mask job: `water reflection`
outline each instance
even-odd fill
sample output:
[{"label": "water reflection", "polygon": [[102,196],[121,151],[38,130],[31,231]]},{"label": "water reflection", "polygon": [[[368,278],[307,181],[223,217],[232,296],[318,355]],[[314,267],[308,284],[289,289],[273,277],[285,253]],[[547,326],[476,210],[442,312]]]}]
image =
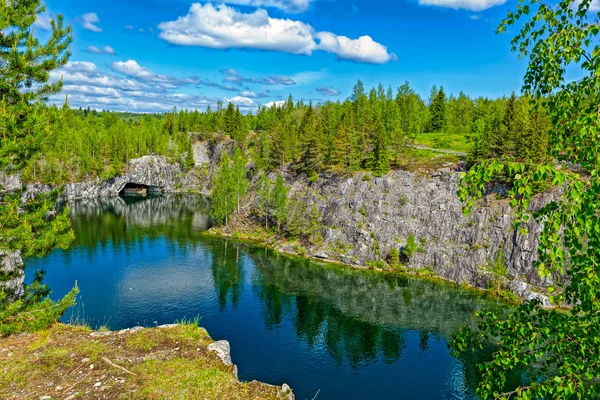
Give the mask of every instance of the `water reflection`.
[{"label": "water reflection", "polygon": [[471,398],[478,379],[472,359],[454,360],[449,355],[446,344],[450,334],[468,321],[471,314],[483,306],[497,308],[496,304],[477,293],[463,290],[453,285],[401,276],[354,270],[285,256],[264,248],[207,236],[203,233],[211,224],[208,214],[209,201],[200,197],[164,196],[135,201],[121,198],[71,202],[70,206],[76,238],[75,246],[68,251],[56,251],[44,260],[30,260],[31,269],[46,267],[48,282],[59,298],[78,280],[86,320],[96,325],[105,324],[114,330],[139,324],[167,323],[201,316],[201,322],[216,339],[225,338],[231,342],[234,361],[239,365],[241,379],[256,379],[276,384],[286,382],[294,388],[298,399],[311,398],[320,389],[320,398],[398,398],[443,399]]}]

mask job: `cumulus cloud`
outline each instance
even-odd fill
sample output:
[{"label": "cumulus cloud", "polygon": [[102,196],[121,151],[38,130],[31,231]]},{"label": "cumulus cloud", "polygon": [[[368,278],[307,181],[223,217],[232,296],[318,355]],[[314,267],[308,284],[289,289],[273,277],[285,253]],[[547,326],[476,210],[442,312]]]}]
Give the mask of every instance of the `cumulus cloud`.
[{"label": "cumulus cloud", "polygon": [[290,77],[280,75],[276,76],[272,76],[255,78],[251,78],[245,77],[238,73],[235,69],[226,68],[219,71],[224,77],[225,82],[233,83],[239,85],[246,83],[252,83],[268,85],[280,85],[289,86],[294,85],[297,83]]},{"label": "cumulus cloud", "polygon": [[377,64],[381,64],[397,60],[396,54],[388,52],[386,47],[376,42],[369,36],[363,36],[354,40],[344,36],[338,36],[329,32],[321,32],[316,35],[320,42],[318,48],[334,54],[339,58],[360,62]]},{"label": "cumulus cloud", "polygon": [[125,24],[124,29],[129,30],[134,30],[134,27],[131,25],[126,25]]},{"label": "cumulus cloud", "polygon": [[191,6],[188,15],[179,18],[175,21],[162,23],[157,26],[162,31],[158,36],[172,44],[192,46],[199,46],[217,49],[240,48],[247,48],[310,55],[316,47],[313,37],[313,27],[302,22],[285,19],[270,18],[266,10],[260,9],[248,14],[242,13],[223,4],[215,6],[209,3],[203,5],[196,3]]},{"label": "cumulus cloud", "polygon": [[51,30],[51,18],[50,14],[46,13],[42,13],[42,14],[37,15],[34,24],[34,26],[42,30]]},{"label": "cumulus cloud", "polygon": [[315,89],[324,95],[331,96],[337,96],[341,94],[342,93],[338,90],[330,86],[321,86],[323,87],[317,87],[319,88]]},{"label": "cumulus cloud", "polygon": [[239,87],[229,84],[222,84],[210,81],[211,80],[201,80],[199,83],[204,86],[209,87],[211,87],[227,91],[238,91]]},{"label": "cumulus cloud", "polygon": [[257,7],[269,7],[276,8],[288,13],[300,13],[306,11],[314,0],[224,0],[223,3],[245,5]]},{"label": "cumulus cloud", "polygon": [[[395,55],[388,52],[386,47],[376,42],[369,36],[363,36],[357,39],[353,39],[328,32],[316,32],[312,26],[303,22],[289,19],[271,18],[265,9],[258,9],[251,13],[244,13],[223,4],[214,6],[210,3],[204,4],[194,3],[187,14],[174,21],[164,22],[157,26],[161,31],[159,37],[172,44],[186,46],[197,46],[218,49],[252,49],[281,52],[303,55],[310,55],[316,50],[322,50],[335,54],[339,59],[378,64],[385,63],[396,59]],[[316,43],[317,38],[320,43]]]},{"label": "cumulus cloud", "polygon": [[270,97],[270,94],[266,92],[261,92],[257,93],[253,91],[243,91],[238,95],[240,96],[248,98],[265,98]]},{"label": "cumulus cloud", "polygon": [[112,47],[107,45],[102,48],[104,49],[101,49],[95,46],[90,45],[84,50],[87,52],[95,54],[101,54],[116,55],[115,51]]},{"label": "cumulus cloud", "polygon": [[419,4],[424,5],[431,6],[435,6],[447,8],[458,9],[464,9],[474,11],[480,11],[488,9],[495,6],[504,4],[508,0],[418,0]]},{"label": "cumulus cloud", "polygon": [[[193,82],[197,78],[177,78],[156,74],[138,64],[123,62],[117,67],[133,75],[125,77],[103,72],[92,62],[73,61],[68,63],[62,69],[51,72],[51,80],[57,80],[63,78],[64,84],[62,94],[51,97],[50,101],[61,105],[64,101],[64,95],[68,93],[70,105],[77,107],[89,107],[93,109],[107,109],[119,111],[150,112],[162,112],[172,110],[173,107],[203,110],[210,106],[214,109],[220,100],[231,101],[238,105],[243,112],[253,111],[256,107],[252,99],[241,95],[226,99],[173,92],[171,87],[176,87]],[[167,79],[174,83],[168,87],[159,81]]]},{"label": "cumulus cloud", "polygon": [[284,100],[278,100],[280,101],[275,101],[269,102],[264,104],[264,107],[270,108],[274,106],[279,107],[283,107],[286,103],[288,101]]},{"label": "cumulus cloud", "polygon": [[252,99],[247,97],[241,96],[236,96],[232,98],[225,98],[225,102],[229,103],[230,102],[234,104],[239,106],[250,107],[255,107],[256,105]]},{"label": "cumulus cloud", "polygon": [[85,13],[87,14],[80,15],[77,19],[81,24],[84,29],[94,32],[102,32],[102,28],[96,25],[100,22],[100,20],[96,13]]},{"label": "cumulus cloud", "polygon": [[105,53],[111,55],[115,55],[116,53],[114,49],[110,46],[106,45],[103,49]]}]

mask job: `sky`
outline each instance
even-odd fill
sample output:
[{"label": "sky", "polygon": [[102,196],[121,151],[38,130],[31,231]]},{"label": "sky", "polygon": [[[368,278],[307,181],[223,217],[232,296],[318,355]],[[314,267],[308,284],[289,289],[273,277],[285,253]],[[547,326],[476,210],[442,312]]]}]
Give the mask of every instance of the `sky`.
[{"label": "sky", "polygon": [[406,81],[426,99],[432,85],[443,86],[447,93],[458,94],[461,90],[471,96],[503,96],[519,90],[527,63],[510,50],[511,32],[497,36],[495,29],[508,12],[516,7],[516,0],[229,0],[221,2],[174,0],[47,0],[47,13],[37,18],[35,31],[42,37],[48,33],[50,15],[62,14],[73,28],[72,54],[68,65],[52,73],[52,79],[63,78],[64,90],[51,101],[62,103],[68,93],[70,106],[136,112],[162,112],[175,108],[204,110],[207,106],[216,107],[217,101],[232,102],[245,112],[286,99],[291,93],[295,98],[316,102],[345,100],[359,78],[367,88],[381,84],[395,89]]}]

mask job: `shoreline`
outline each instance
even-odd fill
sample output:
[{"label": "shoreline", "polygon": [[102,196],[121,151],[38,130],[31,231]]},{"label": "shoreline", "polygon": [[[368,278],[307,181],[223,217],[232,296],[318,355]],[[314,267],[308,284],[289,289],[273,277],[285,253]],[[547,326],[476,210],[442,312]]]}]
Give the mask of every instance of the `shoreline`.
[{"label": "shoreline", "polygon": [[434,273],[420,273],[419,270],[406,267],[402,270],[393,270],[392,267],[388,270],[377,267],[372,267],[355,264],[350,264],[340,261],[316,257],[308,255],[304,255],[283,249],[272,244],[250,235],[239,235],[222,232],[219,227],[213,227],[201,234],[216,238],[229,239],[255,246],[267,248],[278,253],[289,257],[298,258],[302,260],[321,263],[334,267],[335,266],[364,272],[369,271],[384,274],[388,274],[400,276],[406,276],[440,283],[449,284],[461,289],[475,292],[481,295],[489,296],[507,303],[514,305],[523,303],[523,300],[519,298],[518,300],[502,296],[490,290],[476,287],[466,282],[462,284],[440,276]]}]

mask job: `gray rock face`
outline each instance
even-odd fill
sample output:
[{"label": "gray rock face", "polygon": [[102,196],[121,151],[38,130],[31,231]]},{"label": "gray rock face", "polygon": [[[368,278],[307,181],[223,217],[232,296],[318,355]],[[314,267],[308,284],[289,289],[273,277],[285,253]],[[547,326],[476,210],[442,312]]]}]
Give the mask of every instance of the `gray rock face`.
[{"label": "gray rock face", "polygon": [[9,279],[5,281],[0,280],[0,290],[5,290],[9,293],[13,293],[15,297],[21,296],[23,289],[23,285],[25,277],[23,266],[24,266],[20,251],[16,251],[0,250],[0,272],[9,276]]},{"label": "gray rock face", "polygon": [[18,190],[22,188],[23,184],[22,185],[21,177],[20,173],[12,174],[7,174],[0,171],[0,192],[13,192]]},{"label": "gray rock face", "polygon": [[220,340],[222,341],[217,341],[210,344],[207,347],[208,350],[216,353],[218,357],[222,360],[224,364],[228,366],[232,366],[233,364],[231,359],[230,346],[229,342],[225,340]]},{"label": "gray rock face", "polygon": [[[513,230],[514,216],[507,201],[499,200],[490,201],[473,210],[469,218],[463,215],[462,206],[456,194],[460,179],[459,173],[444,172],[432,177],[423,177],[406,171],[395,171],[381,178],[363,179],[364,173],[347,179],[325,178],[309,186],[301,180],[291,181],[290,198],[302,198],[308,210],[316,206],[321,215],[323,243],[308,248],[309,255],[362,266],[371,261],[385,258],[392,248],[396,247],[401,254],[410,234],[414,235],[418,248],[410,260],[405,260],[408,267],[416,269],[431,268],[440,277],[459,283],[467,282],[483,289],[492,278],[487,269],[497,257],[504,257],[511,279],[539,286],[545,286],[532,265],[537,258],[538,238],[542,227],[531,221],[528,225],[529,233],[526,237]],[[531,207],[539,207],[551,198],[551,193],[539,197]]]},{"label": "gray rock face", "polygon": [[131,160],[127,165],[125,173],[105,182],[98,179],[93,181],[67,184],[62,197],[67,200],[96,197],[113,197],[118,195],[128,183],[156,187],[167,192],[174,192],[177,184],[181,179],[182,172],[179,165],[170,164],[165,157],[159,156],[145,156],[138,159]]}]

